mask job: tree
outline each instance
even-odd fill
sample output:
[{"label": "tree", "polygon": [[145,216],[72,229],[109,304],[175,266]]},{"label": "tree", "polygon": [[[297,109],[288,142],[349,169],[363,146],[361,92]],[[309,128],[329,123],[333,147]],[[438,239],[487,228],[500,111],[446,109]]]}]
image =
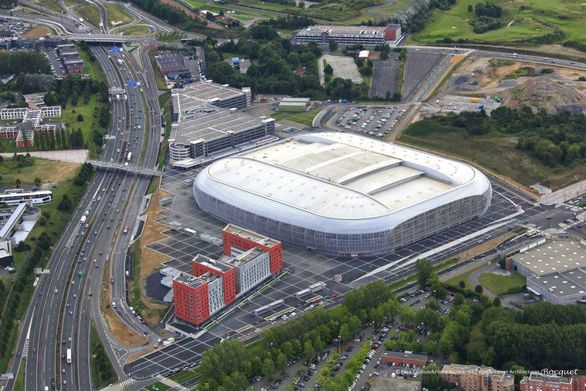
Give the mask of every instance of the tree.
[{"label": "tree", "polygon": [[468,7],[468,12],[474,12],[474,6],[471,4],[469,4]]},{"label": "tree", "polygon": [[277,356],[276,362],[276,366],[279,370],[283,370],[287,368],[288,364],[288,361],[286,356],[284,353],[280,352]]},{"label": "tree", "polygon": [[331,76],[333,73],[333,69],[331,65],[330,64],[326,64],[324,68],[324,74],[327,76]]},{"label": "tree", "polygon": [[430,283],[430,279],[433,273],[432,265],[430,261],[426,259],[421,259],[416,262],[416,266],[417,280],[420,286],[425,287]]},{"label": "tree", "polygon": [[80,114],[82,113],[78,114],[77,118],[77,122],[83,122],[84,120],[84,118],[82,114]]},{"label": "tree", "polygon": [[313,346],[310,340],[306,340],[303,345],[303,355],[306,361],[310,361],[314,356],[315,355]]},{"label": "tree", "polygon": [[341,343],[345,343],[351,340],[352,336],[352,335],[349,328],[349,326],[345,323],[341,325],[339,332]]},{"label": "tree", "polygon": [[475,288],[475,292],[479,293],[480,294],[484,293],[483,292],[483,287],[480,285],[476,285]]},{"label": "tree", "polygon": [[463,289],[464,289],[466,285],[464,281],[462,279],[460,282],[459,280],[458,286]]},{"label": "tree", "polygon": [[336,41],[332,39],[330,39],[328,43],[329,49],[332,52],[334,52],[338,50],[338,45]]},{"label": "tree", "polygon": [[57,207],[58,210],[63,211],[67,211],[71,210],[72,206],[72,203],[67,194],[65,194],[59,203]]},{"label": "tree", "polygon": [[264,376],[269,376],[276,371],[275,366],[272,359],[268,357],[262,361],[261,374]]},{"label": "tree", "polygon": [[15,186],[16,188],[20,188],[21,187],[21,183],[22,183],[20,179],[18,177],[15,181]]},{"label": "tree", "polygon": [[501,305],[501,300],[498,296],[493,299],[493,306],[498,307],[502,306]]},{"label": "tree", "polygon": [[42,182],[43,181],[39,178],[37,177],[34,179],[34,183],[36,187],[40,187],[40,186]]}]

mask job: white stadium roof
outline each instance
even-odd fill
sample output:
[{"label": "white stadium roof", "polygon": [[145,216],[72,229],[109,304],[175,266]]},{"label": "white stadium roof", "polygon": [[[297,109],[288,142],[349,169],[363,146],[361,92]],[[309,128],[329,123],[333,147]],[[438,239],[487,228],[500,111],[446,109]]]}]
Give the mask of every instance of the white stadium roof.
[{"label": "white stadium roof", "polygon": [[[491,187],[488,179],[474,167],[435,155],[361,136],[345,133],[314,133],[300,136],[241,155],[220,160],[205,168],[196,180],[198,188],[214,197],[253,213],[292,224],[327,231],[343,231],[350,232],[356,229],[358,220],[362,220],[360,230],[374,231],[383,227],[389,228],[417,215],[447,203],[466,197],[484,194]],[[349,223],[345,230],[343,220]],[[369,224],[366,220],[377,220]]]}]

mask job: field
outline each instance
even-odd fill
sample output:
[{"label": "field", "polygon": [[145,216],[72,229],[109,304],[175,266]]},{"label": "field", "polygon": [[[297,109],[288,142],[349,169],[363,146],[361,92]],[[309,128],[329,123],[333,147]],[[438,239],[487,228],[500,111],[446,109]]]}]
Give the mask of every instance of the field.
[{"label": "field", "polygon": [[313,118],[318,114],[321,109],[317,108],[318,109],[314,109],[304,112],[276,112],[270,115],[277,121],[285,120],[301,124],[310,127],[312,124]]},{"label": "field", "polygon": [[98,8],[94,5],[89,3],[85,3],[76,8],[76,12],[84,19],[93,25],[98,27],[101,20],[100,15]]},{"label": "field", "polygon": [[145,388],[148,391],[165,391],[170,389],[170,387],[165,384],[160,382],[157,382],[150,385]]},{"label": "field", "polygon": [[586,2],[574,0],[497,0],[493,2],[503,7],[505,12],[501,20],[501,28],[481,34],[475,34],[469,22],[475,15],[468,11],[468,4],[474,5],[484,0],[470,0],[468,1],[458,1],[447,11],[435,10],[431,21],[422,32],[416,34],[411,38],[417,42],[434,42],[444,38],[459,39],[466,39],[479,42],[506,43],[513,43],[537,38],[554,32],[558,29],[565,34],[561,41],[567,40],[580,42],[586,45]]},{"label": "field", "polygon": [[486,289],[497,295],[505,294],[511,290],[523,287],[526,283],[526,278],[517,272],[513,272],[510,276],[501,275],[493,273],[482,273],[479,277],[479,281],[482,286]]},{"label": "field", "polygon": [[[281,14],[291,14],[300,15],[343,24],[360,24],[371,20],[375,21],[387,17],[404,9],[411,3],[411,0],[380,0],[378,5],[367,7],[360,10],[353,9],[346,4],[352,3],[352,0],[347,0],[304,9],[294,6],[282,4],[266,2],[259,0],[241,0],[236,4],[228,4],[223,6],[211,5],[207,2],[199,0],[186,0],[186,2],[199,9],[205,9],[216,11],[221,8],[235,10],[251,16],[260,17],[275,17]],[[234,16],[239,19],[239,14]]]},{"label": "field", "polygon": [[364,81],[352,57],[341,56],[325,54],[318,60],[320,78],[323,78],[324,61],[333,68],[333,77],[336,78],[349,79],[356,84],[360,84]]},{"label": "field", "polygon": [[143,25],[131,25],[129,26],[125,26],[121,27],[118,31],[124,35],[137,35],[141,36],[150,33],[150,29],[147,26]]},{"label": "field", "polygon": [[36,25],[22,35],[23,38],[32,39],[34,39],[42,37],[49,35],[54,35],[54,31],[50,28],[46,26],[42,25]]},{"label": "field", "polygon": [[63,12],[63,9],[60,4],[59,0],[33,0],[30,2],[35,3],[41,5],[44,7],[51,9],[58,12]]},{"label": "field", "polygon": [[133,18],[129,15],[123,7],[117,4],[111,3],[105,3],[105,7],[107,11],[108,17],[108,23],[112,26],[118,26],[132,22]]},{"label": "field", "polygon": [[24,183],[33,184],[35,178],[40,178],[45,183],[54,183],[69,178],[73,177],[79,166],[78,164],[61,162],[46,159],[34,158],[34,164],[30,166],[26,166],[18,168],[14,162],[9,158],[5,157],[4,162],[0,164],[0,175],[2,179],[0,181],[3,185],[10,186],[14,185],[16,179],[20,179]]},{"label": "field", "polygon": [[516,148],[516,140],[505,136],[492,135],[484,136],[469,136],[463,129],[443,125],[431,119],[427,119],[415,123],[407,128],[400,139],[401,142],[469,161],[496,173],[509,177],[522,184],[528,186],[537,182],[546,184],[553,189],[557,189],[582,179],[586,179],[586,164],[569,167],[550,167],[542,164],[528,154]]},{"label": "field", "polygon": [[[62,110],[62,120],[65,124],[67,128],[71,130],[80,128],[83,134],[84,141],[88,146],[92,144],[92,132],[94,124],[94,114],[98,106],[97,100],[95,95],[93,95],[87,104],[82,104],[81,99],[77,106],[73,106],[68,103],[65,109]],[[82,115],[84,120],[78,123],[77,118],[80,113]]]},{"label": "field", "polygon": [[117,381],[117,377],[113,367],[105,350],[95,327],[92,323],[90,332],[91,354],[91,362],[92,382],[97,389],[101,389],[104,387]]}]

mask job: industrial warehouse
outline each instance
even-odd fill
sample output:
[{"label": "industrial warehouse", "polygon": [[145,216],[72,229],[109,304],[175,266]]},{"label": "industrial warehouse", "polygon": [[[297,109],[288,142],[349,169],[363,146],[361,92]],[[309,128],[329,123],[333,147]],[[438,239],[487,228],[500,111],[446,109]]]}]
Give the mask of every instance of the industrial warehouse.
[{"label": "industrial warehouse", "polygon": [[197,158],[201,157],[206,158],[211,154],[235,148],[240,145],[254,141],[273,134],[275,130],[274,120],[270,118],[260,118],[238,110],[250,106],[251,102],[251,92],[248,87],[241,90],[207,81],[190,84],[182,89],[174,89],[172,93],[173,107],[173,131],[169,143],[169,153],[175,167],[190,168],[202,163]]},{"label": "industrial warehouse", "polygon": [[530,244],[511,257],[512,268],[527,278],[527,289],[541,299],[556,304],[573,304],[586,302],[586,241],[567,239],[551,240],[541,239]]},{"label": "industrial warehouse", "polygon": [[320,45],[328,45],[330,41],[334,41],[340,46],[345,47],[359,45],[371,49],[379,45],[395,43],[401,39],[401,26],[398,24],[390,24],[384,27],[368,26],[318,25],[310,26],[297,32],[293,39],[293,44],[305,44],[314,43]]},{"label": "industrial warehouse", "polygon": [[490,182],[481,172],[471,166],[434,155],[356,135],[324,132],[300,136],[238,156],[222,159],[204,168],[194,182],[193,190],[196,201],[201,210],[223,221],[236,224],[288,243],[336,256],[363,256],[387,254],[398,248],[415,242],[483,215],[490,208],[492,193]]}]

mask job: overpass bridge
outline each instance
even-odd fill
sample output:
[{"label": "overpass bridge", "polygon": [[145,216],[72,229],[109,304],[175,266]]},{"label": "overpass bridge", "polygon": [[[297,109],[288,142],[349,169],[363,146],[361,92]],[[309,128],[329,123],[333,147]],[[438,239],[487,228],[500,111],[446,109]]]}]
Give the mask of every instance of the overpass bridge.
[{"label": "overpass bridge", "polygon": [[130,165],[126,165],[117,163],[100,161],[94,160],[88,160],[87,162],[97,169],[120,171],[134,174],[138,175],[149,176],[162,176],[162,172],[154,169],[150,169],[142,167],[138,167]]},{"label": "overpass bridge", "polygon": [[105,34],[97,33],[81,34],[77,33],[75,34],[70,34],[67,38],[74,41],[82,41],[100,43],[125,43],[131,41],[136,40],[136,37],[125,36],[123,35]]}]

